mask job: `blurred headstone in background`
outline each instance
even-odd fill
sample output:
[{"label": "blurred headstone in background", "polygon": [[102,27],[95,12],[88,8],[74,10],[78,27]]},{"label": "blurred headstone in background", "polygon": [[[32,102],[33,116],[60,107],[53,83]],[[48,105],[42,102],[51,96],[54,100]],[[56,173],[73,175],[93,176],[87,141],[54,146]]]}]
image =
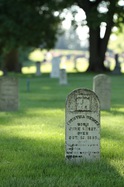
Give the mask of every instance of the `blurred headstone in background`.
[{"label": "blurred headstone in background", "polygon": [[60,85],[67,85],[67,76],[66,69],[62,68],[63,69],[60,69],[59,82]]},{"label": "blurred headstone in background", "polygon": [[41,62],[39,61],[37,61],[36,64],[36,75],[39,76],[41,75],[41,69],[40,71],[41,66]]},{"label": "blurred headstone in background", "polygon": [[1,77],[0,80],[0,111],[13,111],[18,110],[18,79],[14,77],[9,77],[3,76],[5,77]]},{"label": "blurred headstone in background", "polygon": [[59,78],[59,75],[60,71],[59,73],[60,69],[61,56],[62,55],[53,57],[51,62],[52,64],[52,69],[50,75],[51,78]]},{"label": "blurred headstone in background", "polygon": [[93,90],[97,95],[100,101],[100,104],[101,110],[110,110],[111,100],[111,82],[110,77],[104,74],[98,74],[100,75],[96,75],[93,79]]}]

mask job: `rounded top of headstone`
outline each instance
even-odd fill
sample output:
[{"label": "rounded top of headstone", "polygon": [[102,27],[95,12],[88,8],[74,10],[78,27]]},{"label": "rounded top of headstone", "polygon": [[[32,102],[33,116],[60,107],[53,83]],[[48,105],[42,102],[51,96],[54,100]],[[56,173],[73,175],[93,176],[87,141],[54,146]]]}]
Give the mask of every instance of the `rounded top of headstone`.
[{"label": "rounded top of headstone", "polygon": [[[109,76],[105,74],[99,74],[95,76],[94,75],[93,81],[100,83],[98,84],[103,84],[105,82],[110,83],[111,81]],[[94,89],[93,88],[93,90],[94,90]]]},{"label": "rounded top of headstone", "polygon": [[96,93],[88,89],[79,88],[74,90],[67,96],[66,105],[66,110],[69,112],[95,112],[99,111],[100,106],[98,96],[95,94]]},{"label": "rounded top of headstone", "polygon": [[99,78],[108,78],[109,76],[105,74],[99,74],[95,76],[94,75],[94,79]]}]

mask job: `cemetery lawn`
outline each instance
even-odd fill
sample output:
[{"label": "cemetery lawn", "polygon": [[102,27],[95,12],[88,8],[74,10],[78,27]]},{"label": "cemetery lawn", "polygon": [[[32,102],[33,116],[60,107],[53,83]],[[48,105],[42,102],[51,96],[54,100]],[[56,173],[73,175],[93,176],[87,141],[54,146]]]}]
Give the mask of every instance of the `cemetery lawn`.
[{"label": "cemetery lawn", "polygon": [[[65,86],[60,86],[58,79],[50,79],[48,74],[43,74],[39,77],[35,77],[34,75],[18,75],[19,81],[19,104],[20,102],[19,110],[15,112],[0,112],[0,186],[3,187],[124,187],[124,75],[110,75],[112,83],[112,90],[111,111],[101,111],[101,157],[100,161],[94,162],[87,162],[76,165],[67,165],[65,161],[65,101],[68,94],[76,88],[85,88],[92,89],[92,79],[95,74],[77,73],[69,74],[67,75],[69,84]],[[26,86],[26,81],[28,77],[30,80],[30,90],[28,93]]]}]

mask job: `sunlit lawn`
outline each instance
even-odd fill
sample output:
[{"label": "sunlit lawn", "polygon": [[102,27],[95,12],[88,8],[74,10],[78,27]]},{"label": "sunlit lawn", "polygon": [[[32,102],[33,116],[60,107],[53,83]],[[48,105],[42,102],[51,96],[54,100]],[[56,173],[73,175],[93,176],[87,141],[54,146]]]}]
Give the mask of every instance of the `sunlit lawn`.
[{"label": "sunlit lawn", "polygon": [[[80,57],[77,61],[76,66],[77,69],[78,70],[74,69],[74,63],[71,62],[73,61],[66,61],[66,63],[64,64],[61,63],[60,68],[66,67],[66,71],[69,73],[74,72],[84,72],[86,71],[88,67],[88,63],[86,59],[83,59],[83,61]],[[41,72],[43,73],[47,73],[51,72],[52,67],[50,62],[45,63],[41,64]],[[34,73],[36,72],[36,68],[35,61],[33,66],[25,67],[22,68],[22,71],[24,74],[31,73],[29,74]],[[115,66],[115,65],[114,61],[112,61],[111,64],[110,69],[113,70]],[[121,66],[121,72],[124,73],[124,63],[122,63]]]},{"label": "sunlit lawn", "polygon": [[[101,158],[99,162],[90,163],[86,162],[79,165],[67,165],[65,161],[64,139],[65,137],[65,101],[67,96],[73,89],[81,87],[92,89],[92,82],[93,74],[79,73],[68,74],[68,80],[69,84],[65,86],[60,86],[58,79],[50,79],[49,74],[43,74],[39,77],[35,77],[35,75],[19,75],[19,96],[20,106],[18,112],[1,112],[0,115],[0,186],[3,187],[75,187],[124,187],[124,85],[123,87],[124,80],[124,75],[117,76],[113,75],[109,75],[112,80],[112,90],[111,111],[101,111]],[[26,84],[27,77],[30,78],[30,92],[27,91]]]}]

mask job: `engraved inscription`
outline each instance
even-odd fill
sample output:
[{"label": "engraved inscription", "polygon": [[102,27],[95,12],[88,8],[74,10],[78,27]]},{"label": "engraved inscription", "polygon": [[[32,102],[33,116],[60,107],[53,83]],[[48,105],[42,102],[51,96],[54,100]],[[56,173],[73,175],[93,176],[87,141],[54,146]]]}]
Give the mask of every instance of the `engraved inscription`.
[{"label": "engraved inscription", "polygon": [[90,110],[90,96],[86,95],[77,95],[76,102],[77,110]]}]

